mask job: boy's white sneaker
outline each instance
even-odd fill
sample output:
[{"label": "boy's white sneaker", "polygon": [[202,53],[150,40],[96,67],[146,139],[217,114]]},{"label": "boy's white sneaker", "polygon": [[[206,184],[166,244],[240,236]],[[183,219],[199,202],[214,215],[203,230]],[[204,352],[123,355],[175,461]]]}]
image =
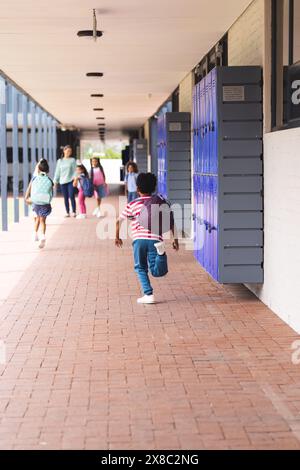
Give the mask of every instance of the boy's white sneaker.
[{"label": "boy's white sneaker", "polygon": [[165,243],[163,242],[159,242],[154,245],[157,251],[158,255],[162,256],[163,255],[164,255],[166,251],[165,247]]},{"label": "boy's white sneaker", "polygon": [[137,302],[139,304],[155,304],[155,299],[154,295],[146,295],[143,297],[138,299]]},{"label": "boy's white sneaker", "polygon": [[42,249],[44,248],[46,243],[46,239],[45,236],[42,236],[39,243],[39,248]]},{"label": "boy's white sneaker", "polygon": [[34,232],[33,239],[34,242],[38,242],[39,240],[38,233],[36,232]]},{"label": "boy's white sneaker", "polygon": [[76,219],[86,219],[86,214],[80,214],[76,216]]},{"label": "boy's white sneaker", "polygon": [[99,211],[98,207],[96,208],[94,209],[96,210],[94,210],[92,215],[95,216],[99,215],[98,214],[98,210]]},{"label": "boy's white sneaker", "polygon": [[102,216],[101,211],[102,210],[98,209],[97,216],[97,218],[101,218]]}]

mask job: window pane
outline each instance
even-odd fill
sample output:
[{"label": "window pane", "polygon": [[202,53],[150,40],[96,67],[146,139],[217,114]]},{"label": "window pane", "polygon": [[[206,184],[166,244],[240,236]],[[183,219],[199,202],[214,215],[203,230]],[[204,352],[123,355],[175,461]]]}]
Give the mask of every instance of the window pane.
[{"label": "window pane", "polygon": [[283,3],[283,66],[285,66],[289,65],[289,0],[283,0],[282,5]]},{"label": "window pane", "polygon": [[294,62],[299,62],[300,60],[300,4],[299,0],[295,0],[294,5]]}]

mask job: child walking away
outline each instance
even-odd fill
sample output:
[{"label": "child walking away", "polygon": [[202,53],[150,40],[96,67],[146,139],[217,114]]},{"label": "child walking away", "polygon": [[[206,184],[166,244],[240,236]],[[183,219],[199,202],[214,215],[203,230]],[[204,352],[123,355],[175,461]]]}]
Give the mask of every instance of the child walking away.
[{"label": "child walking away", "polygon": [[101,217],[101,204],[102,200],[107,194],[107,188],[105,174],[99,158],[91,158],[91,172],[90,174],[91,180],[94,186],[94,191],[95,197],[97,201],[97,206],[94,211],[93,215],[99,218]]},{"label": "child walking away", "polygon": [[76,168],[76,176],[73,183],[73,187],[78,188],[78,198],[80,214],[75,218],[80,219],[86,219],[86,210],[85,197],[93,197],[94,190],[93,185],[89,177],[87,170],[83,164],[79,164]]},{"label": "child walking away", "polygon": [[129,203],[138,198],[137,190],[137,186],[138,168],[136,163],[129,161],[127,165],[127,172],[125,178],[125,194],[127,195],[127,199],[128,203]]},{"label": "child walking away", "polygon": [[[141,304],[155,304],[155,299],[148,274],[149,268],[152,275],[157,278],[165,276],[168,272],[167,256],[165,252],[165,247],[162,234],[170,230],[175,237],[175,227],[172,221],[174,220],[169,207],[169,218],[168,227],[162,223],[162,220],[159,215],[157,221],[157,206],[168,204],[161,196],[153,196],[156,186],[156,176],[150,173],[141,173],[137,179],[137,187],[138,199],[128,203],[125,209],[118,220],[116,226],[116,238],[115,243],[117,247],[122,247],[123,243],[120,237],[120,228],[122,220],[127,219],[131,220],[132,224],[133,251],[134,257],[135,270],[138,276],[144,296],[136,301]],[[173,243],[173,247],[177,252],[179,247],[178,239],[174,237]],[[151,226],[151,221],[155,222]]]},{"label": "child walking away", "polygon": [[[51,202],[53,195],[53,181],[48,177],[49,169],[48,163],[45,159],[41,159],[37,167],[37,176],[34,176],[27,189],[25,196],[25,200],[28,204],[32,204],[32,209],[35,216],[34,237],[34,241],[39,243],[39,248],[44,248],[46,241],[46,220],[52,211],[51,206]],[[38,232],[41,227],[42,233],[39,239]]]}]

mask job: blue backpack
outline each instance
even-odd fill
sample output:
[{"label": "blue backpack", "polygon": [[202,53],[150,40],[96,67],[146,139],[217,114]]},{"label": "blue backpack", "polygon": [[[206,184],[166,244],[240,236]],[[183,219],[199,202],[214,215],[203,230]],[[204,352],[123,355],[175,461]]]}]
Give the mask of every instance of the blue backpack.
[{"label": "blue backpack", "polygon": [[90,178],[86,176],[84,176],[80,178],[80,183],[85,197],[92,197],[94,193],[94,187],[92,182]]},{"label": "blue backpack", "polygon": [[31,192],[31,199],[33,204],[40,205],[46,205],[50,204],[53,196],[53,183],[51,179],[45,174],[39,174],[38,176],[34,177],[32,181]]}]

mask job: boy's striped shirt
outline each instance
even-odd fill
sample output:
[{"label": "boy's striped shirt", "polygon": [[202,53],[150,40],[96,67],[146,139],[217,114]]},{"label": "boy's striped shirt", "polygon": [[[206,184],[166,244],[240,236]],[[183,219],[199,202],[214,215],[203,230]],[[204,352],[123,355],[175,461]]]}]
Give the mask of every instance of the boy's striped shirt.
[{"label": "boy's striped shirt", "polygon": [[131,226],[132,232],[132,236],[133,240],[144,239],[148,240],[163,241],[163,238],[160,236],[152,233],[139,224],[137,219],[140,214],[145,201],[151,198],[149,197],[141,197],[127,204],[126,208],[124,210],[120,216],[121,219],[128,219],[132,222]]}]

